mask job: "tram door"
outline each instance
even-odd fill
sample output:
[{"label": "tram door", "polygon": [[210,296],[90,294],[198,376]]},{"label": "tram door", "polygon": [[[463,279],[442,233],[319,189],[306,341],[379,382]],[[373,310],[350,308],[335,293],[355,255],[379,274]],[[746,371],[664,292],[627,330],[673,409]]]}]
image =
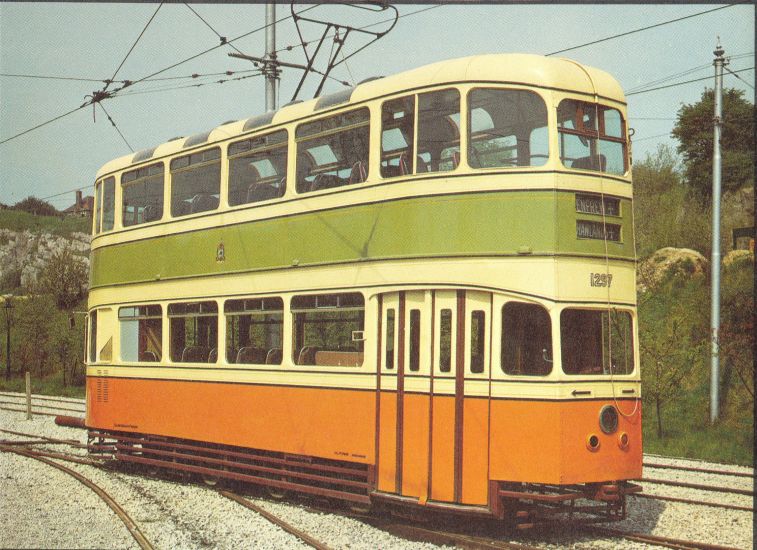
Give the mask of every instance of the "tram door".
[{"label": "tram door", "polygon": [[486,505],[488,498],[488,415],[491,299],[488,293],[446,290],[383,294],[381,313],[382,339],[379,386],[378,490],[416,498],[422,503],[428,500]]}]

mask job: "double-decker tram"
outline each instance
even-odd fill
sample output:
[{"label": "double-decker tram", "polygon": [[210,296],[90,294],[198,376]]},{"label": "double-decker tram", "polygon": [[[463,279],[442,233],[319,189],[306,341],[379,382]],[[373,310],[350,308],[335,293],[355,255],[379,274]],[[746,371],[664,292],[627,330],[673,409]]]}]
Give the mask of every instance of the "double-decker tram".
[{"label": "double-decker tram", "polygon": [[392,76],[369,80],[352,88],[169,142],[107,163],[97,175],[89,305],[86,421],[94,449],[121,461],[198,474],[211,483],[223,477],[265,485],[274,494],[297,492],[337,498],[362,506],[379,502],[516,519],[528,523],[566,511],[612,519],[624,517],[626,495],[639,489],[628,481],[640,477],[642,452],[630,158],[623,91],[608,73],[570,61],[531,55],[497,54],[445,61]]}]

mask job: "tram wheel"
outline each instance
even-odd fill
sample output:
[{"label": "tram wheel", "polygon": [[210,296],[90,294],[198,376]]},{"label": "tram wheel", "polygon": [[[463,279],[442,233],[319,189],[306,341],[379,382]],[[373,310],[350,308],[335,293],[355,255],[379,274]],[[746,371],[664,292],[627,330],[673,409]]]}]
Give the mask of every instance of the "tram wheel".
[{"label": "tram wheel", "polygon": [[265,489],[266,493],[272,498],[276,500],[282,500],[286,498],[288,494],[287,490],[272,486],[266,484]]}]

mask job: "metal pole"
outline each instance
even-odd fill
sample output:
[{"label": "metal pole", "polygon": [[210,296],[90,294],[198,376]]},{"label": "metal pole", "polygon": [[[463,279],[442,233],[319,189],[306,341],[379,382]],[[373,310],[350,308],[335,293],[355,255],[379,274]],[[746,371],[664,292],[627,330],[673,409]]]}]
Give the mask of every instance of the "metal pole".
[{"label": "metal pole", "polygon": [[721,158],[720,145],[722,118],[722,82],[724,62],[723,51],[718,37],[718,43],[714,52],[715,57],[714,126],[713,162],[712,185],[712,243],[711,266],[711,370],[710,393],[710,420],[712,424],[718,420],[719,414],[719,337],[720,315],[720,266],[721,262],[720,239],[721,168]]},{"label": "metal pole", "polygon": [[5,301],[6,329],[6,380],[10,380],[11,370],[11,355],[10,332],[11,323],[10,322],[10,318],[12,305],[10,301],[12,299],[8,296],[6,296]]},{"label": "metal pole", "polygon": [[31,395],[31,383],[30,372],[26,370],[25,375],[26,397],[26,412],[27,420],[32,420]]},{"label": "metal pole", "polygon": [[278,78],[278,73],[276,59],[275,20],[275,3],[269,1],[266,5],[266,46],[265,61],[263,71],[265,75],[266,89],[266,96],[265,103],[266,111],[274,111],[276,108],[276,86]]}]

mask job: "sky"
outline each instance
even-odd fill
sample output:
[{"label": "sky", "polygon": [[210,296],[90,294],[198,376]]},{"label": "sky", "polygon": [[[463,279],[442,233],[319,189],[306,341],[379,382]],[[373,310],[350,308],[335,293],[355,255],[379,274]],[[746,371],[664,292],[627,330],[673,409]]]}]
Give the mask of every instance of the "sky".
[{"label": "sky", "polygon": [[[251,61],[229,57],[231,45],[220,45],[219,34],[230,40],[265,26],[265,5],[257,4],[167,4],[147,3],[0,3],[0,143],[0,168],[0,203],[13,204],[31,195],[48,200],[60,210],[73,204],[76,187],[90,195],[96,171],[107,161],[172,139],[206,131],[228,121],[247,118],[264,112],[264,79],[253,75]],[[749,4],[599,5],[456,4],[426,5],[396,4],[401,17],[390,33],[335,68],[322,93],[334,92],[344,87],[337,79],[354,83],[372,76],[388,75],[438,61],[478,54],[519,52],[544,54],[699,13],[707,13],[558,54],[611,73],[627,92],[629,124],[634,129],[633,152],[637,163],[661,144],[678,145],[670,135],[679,107],[699,101],[705,87],[713,87],[713,54],[718,38],[737,77],[726,73],[724,85],[743,90],[747,99],[754,102],[755,7]],[[373,30],[385,29],[392,11],[377,12],[348,6],[300,4],[294,10],[310,9],[301,15],[360,27],[376,23]],[[80,106],[109,79],[137,81],[215,46],[220,47],[127,88],[101,104],[118,127],[114,128],[101,108],[86,107],[17,138],[11,137]],[[288,3],[277,7],[276,36],[279,59],[293,63],[305,62]],[[234,47],[248,55],[263,56],[265,49],[265,32],[260,30],[233,42]],[[280,105],[289,102],[302,73],[297,69],[284,69],[280,86]],[[302,21],[301,32],[307,42],[320,36],[323,27]],[[347,55],[367,41],[353,32],[343,47]],[[310,75],[299,98],[312,98],[318,81]],[[636,94],[632,92],[701,78],[706,80]],[[51,76],[91,80],[60,80],[3,75]],[[206,75],[230,71],[235,74],[190,78],[192,74]]]}]

